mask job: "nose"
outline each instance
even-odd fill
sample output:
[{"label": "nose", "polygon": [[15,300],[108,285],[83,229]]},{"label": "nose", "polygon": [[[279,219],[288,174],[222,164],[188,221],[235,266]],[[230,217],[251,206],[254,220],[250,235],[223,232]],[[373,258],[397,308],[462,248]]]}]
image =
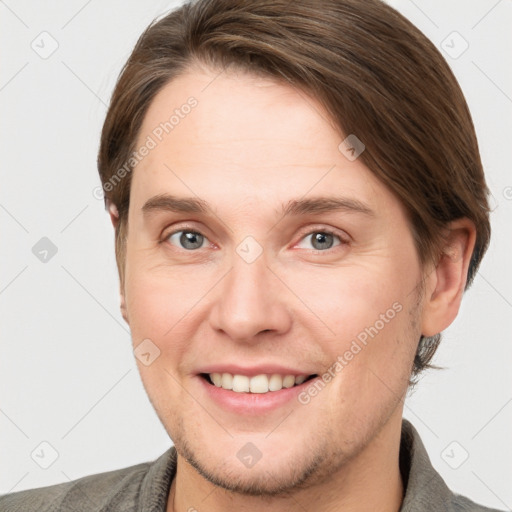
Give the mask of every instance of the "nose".
[{"label": "nose", "polygon": [[218,332],[222,332],[234,341],[246,343],[255,343],[267,336],[271,331],[274,335],[286,333],[291,328],[291,315],[286,302],[288,296],[286,288],[267,263],[266,259],[262,255],[255,261],[248,263],[235,253],[232,266],[218,288],[216,300],[211,310],[210,323],[212,328]]}]

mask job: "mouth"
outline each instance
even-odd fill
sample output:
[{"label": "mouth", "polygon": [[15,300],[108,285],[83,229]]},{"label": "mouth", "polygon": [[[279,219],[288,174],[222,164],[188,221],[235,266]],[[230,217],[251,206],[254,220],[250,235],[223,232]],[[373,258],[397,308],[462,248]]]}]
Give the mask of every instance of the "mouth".
[{"label": "mouth", "polygon": [[219,388],[241,394],[271,394],[282,390],[299,386],[317,377],[319,374],[305,375],[258,374],[254,376],[226,373],[202,373],[198,375],[210,385]]}]

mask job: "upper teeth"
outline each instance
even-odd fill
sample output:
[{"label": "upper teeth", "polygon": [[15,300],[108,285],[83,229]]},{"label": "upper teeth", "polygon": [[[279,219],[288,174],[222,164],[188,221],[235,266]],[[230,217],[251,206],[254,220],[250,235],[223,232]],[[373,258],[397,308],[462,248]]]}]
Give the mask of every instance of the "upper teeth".
[{"label": "upper teeth", "polygon": [[224,373],[211,373],[209,376],[211,380],[217,387],[238,392],[265,393],[272,391],[277,391],[283,388],[290,388],[297,384],[301,384],[307,379],[308,375],[298,375],[300,376],[274,374],[270,375],[262,374],[251,377],[236,374]]}]

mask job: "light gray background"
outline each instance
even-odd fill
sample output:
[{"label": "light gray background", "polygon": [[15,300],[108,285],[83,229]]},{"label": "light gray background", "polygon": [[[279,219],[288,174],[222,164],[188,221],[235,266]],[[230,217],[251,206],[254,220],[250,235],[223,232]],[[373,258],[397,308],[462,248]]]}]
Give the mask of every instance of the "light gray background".
[{"label": "light gray background", "polygon": [[[115,264],[112,227],[101,202],[92,193],[100,185],[95,163],[100,131],[114,83],[138,36],[152,19],[169,10],[176,3],[161,1],[84,0],[40,2],[0,0],[0,38],[3,51],[0,75],[1,134],[1,170],[0,207],[1,239],[0,292],[2,348],[0,362],[0,494],[48,485],[151,460],[172,445],[142,388],[131,347],[129,332],[119,312],[118,278]],[[447,370],[429,372],[406,403],[405,414],[421,433],[433,463],[451,488],[486,505],[503,509],[512,507],[512,389],[509,369],[512,358],[512,281],[509,263],[512,250],[512,177],[511,168],[512,101],[511,50],[512,4],[511,0],[429,1],[396,0],[391,3],[423,31],[445,55],[462,86],[474,118],[491,194],[493,239],[475,283],[465,297],[459,317],[446,332],[435,362]],[[31,251],[42,237],[48,237],[59,251],[44,264]],[[51,56],[45,55],[56,43],[58,47]],[[464,47],[464,39],[470,47],[455,59]]]}]

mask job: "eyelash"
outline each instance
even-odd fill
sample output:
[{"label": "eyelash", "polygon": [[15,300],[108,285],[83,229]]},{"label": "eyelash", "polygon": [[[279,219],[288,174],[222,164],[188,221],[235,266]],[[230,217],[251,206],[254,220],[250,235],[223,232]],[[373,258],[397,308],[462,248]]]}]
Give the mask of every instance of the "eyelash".
[{"label": "eyelash", "polygon": [[[336,248],[345,246],[349,244],[348,236],[344,237],[337,233],[333,230],[328,228],[315,228],[317,229],[312,229],[302,234],[298,243],[300,242],[309,236],[319,233],[331,235],[339,239],[340,243],[326,250],[310,249],[316,253],[330,253],[336,250]],[[190,226],[185,225],[168,233],[164,234],[159,243],[163,243],[168,241],[170,237],[171,237],[177,233],[186,232],[197,234],[203,236],[206,240],[210,240],[206,236],[196,229]],[[180,247],[173,246],[173,247],[186,252],[197,252],[199,249],[188,250]]]},{"label": "eyelash", "polygon": [[313,249],[309,249],[317,253],[326,253],[328,254],[337,250],[337,248],[341,248],[349,243],[347,239],[338,234],[334,231],[330,229],[326,228],[322,228],[318,229],[314,229],[302,234],[300,238],[299,243],[305,239],[311,236],[311,235],[320,233],[323,234],[331,235],[339,240],[339,244],[325,250]]}]

